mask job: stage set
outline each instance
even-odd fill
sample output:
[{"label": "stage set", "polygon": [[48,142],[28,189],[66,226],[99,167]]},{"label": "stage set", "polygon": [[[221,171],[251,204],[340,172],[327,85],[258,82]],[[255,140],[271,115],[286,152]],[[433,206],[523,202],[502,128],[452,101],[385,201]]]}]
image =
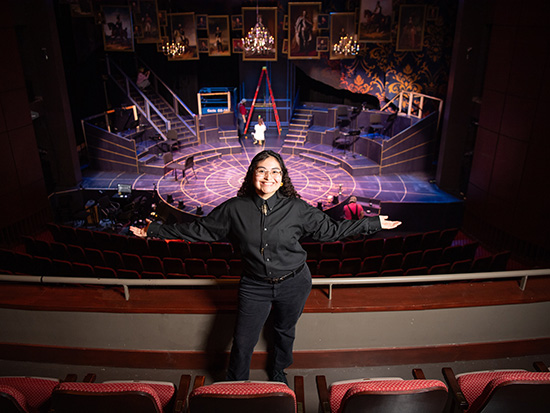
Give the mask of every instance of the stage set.
[{"label": "stage set", "polygon": [[[432,142],[422,131],[433,131],[433,122],[399,116],[393,130],[386,130],[387,136],[369,122],[374,117],[370,111],[358,111],[355,107],[306,105],[296,110],[288,128],[281,128],[281,135],[276,125],[268,125],[265,146],[254,145],[251,133],[254,121],[248,129],[246,138],[238,138],[233,113],[202,116],[199,142],[173,146],[147,138],[142,134],[135,142],[138,170],[114,171],[109,166],[101,170],[85,171],[82,183],[83,189],[98,190],[116,190],[119,184],[128,185],[135,191],[157,191],[162,205],[158,206],[162,218],[178,222],[185,221],[207,214],[220,203],[236,195],[251,161],[255,154],[264,149],[269,149],[282,154],[294,186],[305,201],[322,209],[335,219],[342,219],[342,208],[353,194],[368,214],[384,214],[403,221],[403,231],[428,230],[460,226],[462,201],[440,190],[435,184],[430,170],[433,162]],[[392,113],[375,113],[382,126]],[[147,153],[147,161],[139,163],[143,153]]]}]

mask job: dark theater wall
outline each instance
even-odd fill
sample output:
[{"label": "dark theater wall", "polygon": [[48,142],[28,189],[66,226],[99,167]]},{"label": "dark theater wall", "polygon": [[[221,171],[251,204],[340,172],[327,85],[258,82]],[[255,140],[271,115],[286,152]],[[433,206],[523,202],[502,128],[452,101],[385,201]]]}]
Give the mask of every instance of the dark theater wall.
[{"label": "dark theater wall", "polygon": [[466,205],[465,226],[477,236],[500,249],[511,249],[531,258],[548,262],[550,255],[550,238],[548,230],[550,226],[550,196],[548,180],[550,176],[550,140],[548,130],[548,97],[550,93],[550,41],[548,35],[548,17],[550,13],[550,3],[543,0],[528,0],[519,4],[513,1],[495,2],[492,17],[492,27],[479,121],[471,172],[468,185]]}]

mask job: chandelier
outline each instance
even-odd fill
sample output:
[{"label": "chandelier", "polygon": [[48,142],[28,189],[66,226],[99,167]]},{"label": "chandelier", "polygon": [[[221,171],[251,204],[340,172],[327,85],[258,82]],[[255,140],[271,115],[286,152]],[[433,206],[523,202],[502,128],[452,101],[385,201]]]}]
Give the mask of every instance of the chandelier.
[{"label": "chandelier", "polygon": [[350,55],[354,56],[359,53],[360,48],[359,44],[356,40],[356,36],[349,36],[345,35],[340,38],[339,42],[334,44],[333,49],[334,52],[339,54]]},{"label": "chandelier", "polygon": [[255,26],[251,28],[246,37],[242,38],[243,47],[246,52],[250,54],[265,54],[269,53],[273,50],[275,43],[274,38],[266,27],[262,24],[262,18],[258,11],[258,4],[257,7],[257,22]]},{"label": "chandelier", "polygon": [[173,42],[168,42],[164,45],[162,46],[162,50],[165,56],[173,57],[178,56],[182,54],[186,51],[186,47],[184,44],[178,43],[171,41]]}]

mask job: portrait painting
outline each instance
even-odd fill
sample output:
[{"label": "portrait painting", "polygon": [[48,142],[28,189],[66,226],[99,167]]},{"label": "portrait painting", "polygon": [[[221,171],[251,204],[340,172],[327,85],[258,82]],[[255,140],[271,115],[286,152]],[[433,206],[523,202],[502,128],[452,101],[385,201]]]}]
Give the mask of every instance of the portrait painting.
[{"label": "portrait painting", "polygon": [[243,27],[243,19],[242,15],[232,15],[231,18],[231,27],[233,31],[241,31],[242,33]]},{"label": "portrait painting", "polygon": [[208,53],[210,57],[231,56],[230,28],[228,15],[223,16],[208,16],[207,23],[208,33],[209,51]]},{"label": "portrait painting", "polygon": [[398,34],[397,36],[396,51],[421,51],[423,47],[424,30],[425,26],[426,9],[426,5],[401,5],[399,13]]},{"label": "portrait painting", "polygon": [[317,39],[317,51],[320,52],[328,52],[329,50],[329,37],[327,36],[318,36]]},{"label": "portrait painting", "polygon": [[232,40],[232,52],[235,53],[242,53],[244,52],[243,41],[242,43],[242,38],[235,38],[233,39]]},{"label": "portrait painting", "polygon": [[208,53],[208,38],[199,38],[198,41],[198,49],[199,53]]},{"label": "portrait painting", "polygon": [[133,9],[134,31],[139,33],[139,37],[137,37],[137,43],[157,43],[161,36],[159,28],[157,3],[156,0],[139,0],[137,9]]},{"label": "portrait painting", "polygon": [[288,54],[288,43],[289,43],[288,39],[284,39],[283,41],[282,48],[282,53],[284,54]]},{"label": "portrait painting", "polygon": [[197,37],[195,27],[195,18],[194,13],[190,12],[184,13],[174,13],[168,14],[169,26],[170,26],[169,37],[171,42],[179,43],[185,46],[185,50],[182,54],[174,56],[168,56],[168,61],[181,60],[195,60],[199,58],[198,54]]},{"label": "portrait painting", "polygon": [[244,50],[243,55],[243,61],[252,61],[256,60],[271,61],[277,61],[277,30],[278,24],[276,7],[242,7],[243,23],[243,39],[247,37],[251,30],[258,30],[262,28],[266,30],[268,35],[273,39],[272,47],[262,52],[257,52]]},{"label": "portrait painting", "polygon": [[319,30],[328,30],[329,28],[329,15],[327,14],[320,14],[318,18],[318,26]]},{"label": "portrait painting", "polygon": [[92,0],[80,0],[70,4],[70,9],[71,17],[94,17],[94,12],[92,4]]},{"label": "portrait painting", "polygon": [[350,57],[343,54],[335,52],[332,46],[339,42],[341,38],[346,36],[352,38],[356,36],[356,26],[355,22],[356,14],[349,12],[343,12],[339,13],[331,13],[330,23],[331,21],[330,40],[330,59],[345,59]]},{"label": "portrait painting", "polygon": [[391,28],[393,5],[392,0],[361,0],[359,15],[358,38],[358,42],[374,42],[378,43],[391,41]]},{"label": "portrait painting", "polygon": [[199,30],[206,30],[207,28],[207,15],[197,15],[196,18],[196,29]]},{"label": "portrait painting", "polygon": [[103,27],[104,49],[106,51],[117,52],[131,52],[134,50],[133,27],[130,9],[128,6],[102,6],[102,11],[105,21]]},{"label": "portrait painting", "polygon": [[162,28],[163,27],[168,25],[167,15],[167,11],[165,10],[159,10],[158,13],[158,18],[159,24]]},{"label": "portrait painting", "polygon": [[303,3],[288,2],[289,25],[288,32],[289,46],[288,55],[289,59],[319,59],[320,54],[317,50],[317,38],[319,30],[318,25],[318,20],[321,8],[321,3],[313,2]]}]

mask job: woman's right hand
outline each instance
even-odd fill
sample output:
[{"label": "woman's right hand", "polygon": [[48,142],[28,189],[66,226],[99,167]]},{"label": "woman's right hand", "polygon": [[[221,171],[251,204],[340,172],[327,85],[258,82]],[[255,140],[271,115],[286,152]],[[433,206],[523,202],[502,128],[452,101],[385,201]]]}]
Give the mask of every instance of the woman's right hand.
[{"label": "woman's right hand", "polygon": [[142,238],[146,238],[147,236],[147,227],[142,228],[131,226],[130,225],[129,230],[136,236]]}]

